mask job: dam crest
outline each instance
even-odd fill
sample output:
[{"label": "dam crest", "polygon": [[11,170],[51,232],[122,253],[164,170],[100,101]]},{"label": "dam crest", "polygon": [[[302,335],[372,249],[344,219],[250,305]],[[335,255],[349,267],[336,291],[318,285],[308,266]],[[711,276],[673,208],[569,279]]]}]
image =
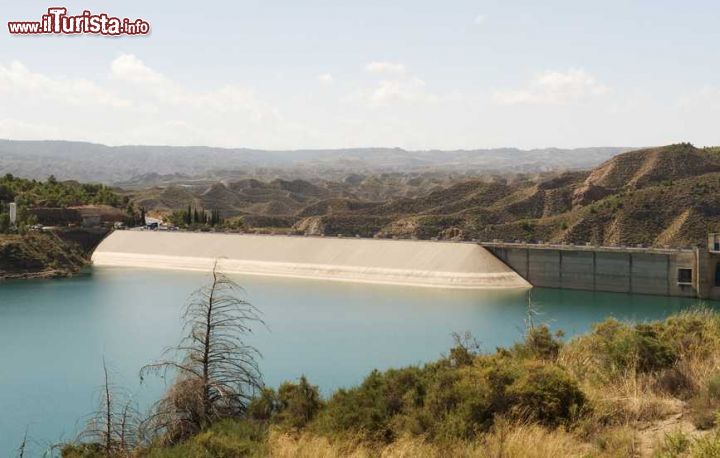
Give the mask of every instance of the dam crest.
[{"label": "dam crest", "polygon": [[477,244],[400,240],[353,239],[208,233],[130,231],[115,231],[98,246],[92,257],[94,265],[165,269],[208,271],[217,259],[219,269],[227,273],[419,286],[428,287],[477,289],[500,288],[531,288],[529,283],[485,248]]}]

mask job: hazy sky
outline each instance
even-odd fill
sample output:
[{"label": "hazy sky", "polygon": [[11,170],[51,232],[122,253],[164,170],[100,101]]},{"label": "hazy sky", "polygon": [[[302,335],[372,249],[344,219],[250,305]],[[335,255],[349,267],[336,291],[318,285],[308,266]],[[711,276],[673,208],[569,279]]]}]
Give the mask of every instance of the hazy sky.
[{"label": "hazy sky", "polygon": [[[115,144],[153,144],[235,146],[281,149],[364,146],[395,146],[417,149],[433,148],[639,146],[691,141],[697,145],[720,144],[720,4],[712,1],[621,0],[465,1],[382,0],[161,2],[148,0],[39,2],[0,0],[0,137],[16,139],[73,139]],[[150,21],[153,33],[146,37],[52,36],[10,36],[6,21],[39,19],[49,6],[65,6],[78,15],[83,9]]]}]

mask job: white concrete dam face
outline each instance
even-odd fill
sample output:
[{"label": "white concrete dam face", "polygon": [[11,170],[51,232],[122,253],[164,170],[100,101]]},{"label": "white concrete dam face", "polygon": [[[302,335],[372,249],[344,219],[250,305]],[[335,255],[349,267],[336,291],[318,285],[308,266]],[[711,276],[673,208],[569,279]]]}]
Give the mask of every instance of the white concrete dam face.
[{"label": "white concrete dam face", "polygon": [[95,251],[92,258],[94,265],[209,271],[216,260],[221,271],[228,273],[276,276],[452,288],[529,288],[530,284],[482,246],[470,243],[275,236],[205,233],[139,231],[115,231],[104,240]]}]

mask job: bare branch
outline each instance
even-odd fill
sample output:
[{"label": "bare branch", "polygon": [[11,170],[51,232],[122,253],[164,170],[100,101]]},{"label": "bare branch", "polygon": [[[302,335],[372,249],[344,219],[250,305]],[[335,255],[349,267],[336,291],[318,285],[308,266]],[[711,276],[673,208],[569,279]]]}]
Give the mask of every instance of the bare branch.
[{"label": "bare branch", "polygon": [[150,373],[165,375],[169,370],[175,374],[175,381],[168,393],[156,404],[153,414],[148,421],[147,429],[156,435],[161,435],[166,442],[176,442],[198,431],[219,418],[242,416],[250,399],[263,385],[258,360],[261,356],[258,350],[245,342],[244,337],[252,333],[252,325],[257,324],[264,325],[259,310],[238,296],[244,292],[237,283],[218,271],[216,261],[209,284],[197,290],[191,295],[183,313],[185,335],[177,346],[166,350],[163,355],[173,357],[143,367],[140,372],[141,378]]}]

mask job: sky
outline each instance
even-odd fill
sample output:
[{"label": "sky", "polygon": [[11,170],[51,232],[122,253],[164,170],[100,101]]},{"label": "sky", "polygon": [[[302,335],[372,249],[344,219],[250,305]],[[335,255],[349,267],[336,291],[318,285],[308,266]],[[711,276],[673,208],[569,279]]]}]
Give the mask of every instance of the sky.
[{"label": "sky", "polygon": [[[413,149],[465,149],[507,147],[649,146],[688,141],[698,146],[720,145],[720,3],[711,1],[557,0],[534,1],[318,0],[218,0],[211,2],[161,1],[0,1],[0,138],[81,140],[110,144],[200,145],[273,149],[330,148],[383,146]],[[73,14],[89,11],[149,21],[152,32],[147,36],[19,36],[8,33],[6,22],[39,19],[50,6],[64,6]]]}]

